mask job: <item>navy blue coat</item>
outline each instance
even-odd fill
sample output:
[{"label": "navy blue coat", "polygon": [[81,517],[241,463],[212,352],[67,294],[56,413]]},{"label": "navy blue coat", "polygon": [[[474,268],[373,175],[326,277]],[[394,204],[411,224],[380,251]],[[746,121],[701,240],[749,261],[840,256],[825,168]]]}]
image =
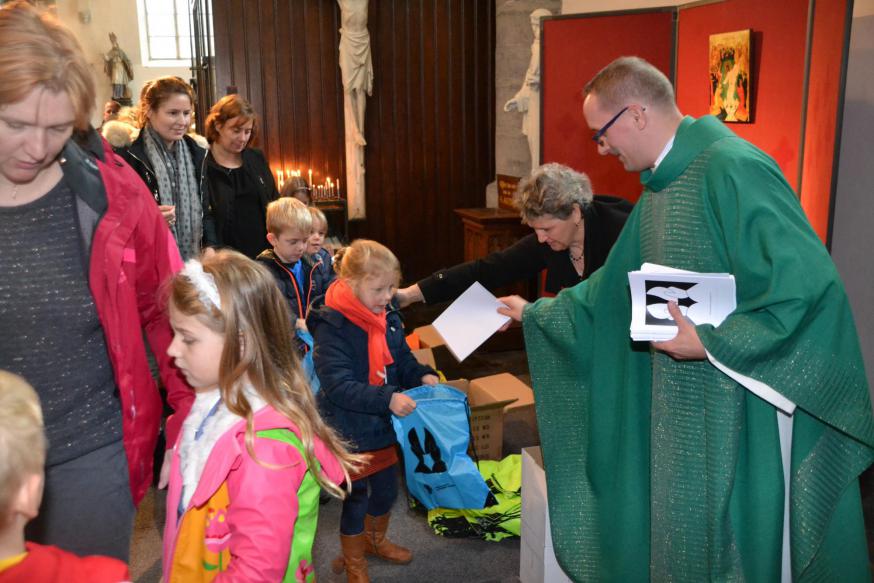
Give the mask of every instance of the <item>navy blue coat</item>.
[{"label": "navy blue coat", "polygon": [[336,279],[336,274],[333,267],[332,256],[325,248],[321,248],[315,255],[305,255],[303,259],[306,265],[311,268],[317,265],[318,271],[312,271],[312,277],[313,283],[311,300],[326,293],[328,286]]},{"label": "navy blue coat", "polygon": [[292,325],[297,318],[306,318],[309,307],[314,299],[325,294],[329,283],[323,265],[302,259],[303,286],[302,290],[289,272],[294,265],[282,263],[270,248],[258,255],[257,260],[269,269],[273,275],[292,312]]},{"label": "navy blue coat", "polygon": [[317,298],[306,324],[315,339],[314,362],[321,386],[317,401],[323,418],[351,444],[354,451],[373,451],[395,444],[396,438],[391,423],[389,405],[393,393],[422,385],[421,378],[427,374],[436,374],[434,370],[417,362],[406,343],[402,321],[397,310],[391,308],[387,313],[387,342],[394,362],[387,367],[386,383],[380,387],[368,384],[369,368],[366,332],[354,324],[339,312],[323,305],[323,298]]}]

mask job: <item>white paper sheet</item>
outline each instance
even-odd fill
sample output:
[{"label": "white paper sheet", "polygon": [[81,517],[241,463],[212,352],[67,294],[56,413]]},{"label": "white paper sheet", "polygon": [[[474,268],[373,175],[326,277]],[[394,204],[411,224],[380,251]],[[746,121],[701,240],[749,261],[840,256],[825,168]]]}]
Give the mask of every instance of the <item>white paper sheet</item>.
[{"label": "white paper sheet", "polygon": [[500,314],[496,310],[503,305],[496,297],[483,287],[479,282],[475,282],[450,305],[432,324],[445,341],[447,346],[457,360],[462,361],[506,323],[510,318]]}]

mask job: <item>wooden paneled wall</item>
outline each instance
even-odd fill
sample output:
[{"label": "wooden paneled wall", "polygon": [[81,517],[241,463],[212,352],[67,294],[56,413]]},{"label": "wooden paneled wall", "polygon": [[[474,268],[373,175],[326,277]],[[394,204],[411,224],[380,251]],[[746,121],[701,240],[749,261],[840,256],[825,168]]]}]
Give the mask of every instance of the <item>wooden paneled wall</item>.
[{"label": "wooden paneled wall", "polygon": [[[374,238],[390,246],[400,258],[407,282],[462,260],[462,227],[452,208],[485,206],[485,187],[494,178],[494,73],[495,3],[491,0],[370,0],[368,21],[375,78],[373,95],[368,99],[365,128],[367,220],[350,223],[350,236]],[[340,10],[335,0],[214,0],[216,84],[219,96],[234,90],[249,98],[262,117],[260,143],[273,168],[312,170],[317,184],[327,176],[345,181],[343,99],[338,57]]]}]

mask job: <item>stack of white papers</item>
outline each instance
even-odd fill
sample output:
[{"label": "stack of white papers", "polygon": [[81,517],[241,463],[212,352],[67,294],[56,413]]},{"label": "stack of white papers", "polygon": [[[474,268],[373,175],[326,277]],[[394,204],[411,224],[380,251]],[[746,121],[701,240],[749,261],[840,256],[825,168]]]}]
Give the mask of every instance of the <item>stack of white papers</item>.
[{"label": "stack of white papers", "polygon": [[725,273],[700,273],[675,269],[655,264],[644,263],[639,271],[633,271],[628,273],[632,303],[632,317],[630,327],[631,338],[636,341],[658,341],[669,340],[676,336],[678,329],[668,311],[668,301],[676,301],[682,314],[696,325],[707,324],[718,326],[736,307],[736,289],[733,275]]},{"label": "stack of white papers", "polygon": [[480,284],[476,281],[448,307],[432,324],[443,338],[448,348],[458,361],[462,361],[506,323],[510,318],[496,312],[497,308],[506,306]]}]

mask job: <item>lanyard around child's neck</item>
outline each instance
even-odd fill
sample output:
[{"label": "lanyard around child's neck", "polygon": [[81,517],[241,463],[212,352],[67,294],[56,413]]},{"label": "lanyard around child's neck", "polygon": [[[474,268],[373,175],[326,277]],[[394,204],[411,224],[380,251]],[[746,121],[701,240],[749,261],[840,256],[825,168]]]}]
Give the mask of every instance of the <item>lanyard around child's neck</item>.
[{"label": "lanyard around child's neck", "polygon": [[203,419],[198,427],[195,432],[194,437],[195,441],[199,440],[203,433],[207,422],[217,412],[218,408],[222,402],[221,396],[219,398],[207,414]]}]

